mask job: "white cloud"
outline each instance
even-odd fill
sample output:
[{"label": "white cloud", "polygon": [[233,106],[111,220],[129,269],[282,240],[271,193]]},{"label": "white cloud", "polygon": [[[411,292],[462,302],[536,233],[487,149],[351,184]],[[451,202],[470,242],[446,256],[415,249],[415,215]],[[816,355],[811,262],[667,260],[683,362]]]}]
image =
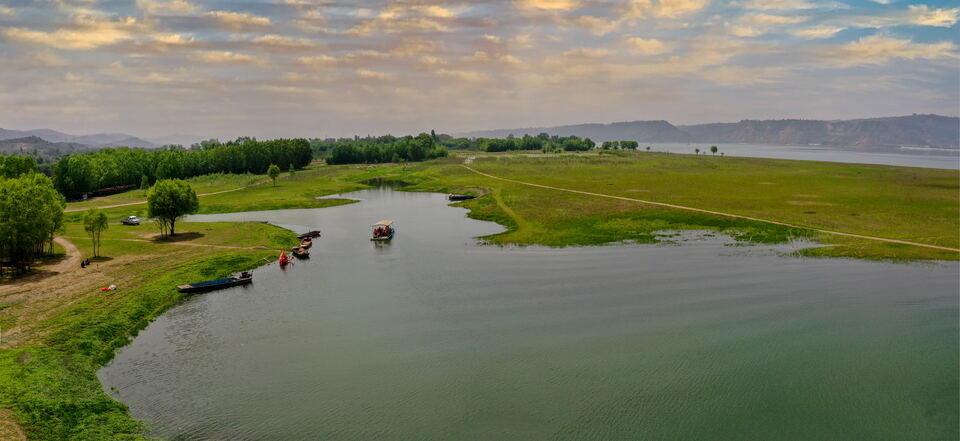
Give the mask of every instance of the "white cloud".
[{"label": "white cloud", "polygon": [[656,55],[666,53],[670,51],[669,45],[660,40],[654,39],[646,39],[638,37],[630,37],[625,39],[626,44],[635,52],[644,55]]},{"label": "white cloud", "polygon": [[791,32],[794,35],[803,38],[812,39],[830,38],[846,28],[845,27],[821,25],[802,29],[798,29]]},{"label": "white cloud", "polygon": [[579,8],[580,4],[578,0],[520,0],[518,3],[521,8],[528,9],[535,9],[551,11],[567,11]]},{"label": "white cloud", "polygon": [[268,26],[272,23],[268,17],[261,17],[246,13],[240,13],[229,11],[210,11],[204,15],[213,19],[225,28],[237,31],[249,30]]},{"label": "white cloud", "polygon": [[925,5],[909,5],[907,14],[911,23],[918,25],[940,27],[950,27],[958,22],[958,15],[960,15],[960,8],[944,9],[940,8],[932,9]]},{"label": "white cloud", "polygon": [[3,5],[0,5],[0,15],[4,15],[11,16],[15,15],[15,11],[11,8]]},{"label": "white cloud", "polygon": [[2,31],[3,35],[9,40],[26,43],[44,45],[60,49],[77,50],[90,50],[100,47],[114,44],[134,38],[137,33],[144,30],[144,25],[132,17],[116,20],[103,20],[98,17],[84,16],[74,17],[70,27],[62,28],[52,32],[37,31],[25,28],[15,27],[8,28]]},{"label": "white cloud", "polygon": [[205,51],[194,53],[192,57],[197,60],[205,63],[217,65],[233,65],[256,64],[262,61],[261,60],[251,55],[227,51]]},{"label": "white cloud", "polygon": [[199,7],[190,3],[185,0],[137,0],[136,5],[146,13],[151,15],[166,14],[190,14],[199,11]]},{"label": "white cloud", "polygon": [[359,78],[369,80],[374,80],[380,82],[392,81],[396,79],[396,75],[388,73],[366,69],[359,69],[355,71]]},{"label": "white cloud", "polygon": [[846,67],[861,65],[883,65],[894,59],[904,59],[908,60],[923,59],[931,60],[944,59],[958,59],[957,47],[954,43],[947,41],[935,43],[916,43],[910,40],[898,39],[877,34],[867,37],[839,46],[823,48],[820,52],[821,56],[837,66]]}]

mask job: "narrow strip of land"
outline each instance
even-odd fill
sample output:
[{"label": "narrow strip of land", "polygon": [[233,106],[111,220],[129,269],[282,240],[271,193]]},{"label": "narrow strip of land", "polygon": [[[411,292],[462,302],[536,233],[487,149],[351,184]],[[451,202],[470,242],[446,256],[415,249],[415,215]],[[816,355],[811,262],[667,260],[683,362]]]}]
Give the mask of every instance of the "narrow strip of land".
[{"label": "narrow strip of land", "polygon": [[493,179],[528,186],[591,196],[607,198],[683,210],[741,219],[813,231],[821,233],[899,244],[956,252],[960,252],[960,249],[916,242],[850,233],[827,230],[792,224],[784,222],[704,209],[626,197],[556,187],[500,177],[479,171],[465,164],[460,165],[476,174]]}]

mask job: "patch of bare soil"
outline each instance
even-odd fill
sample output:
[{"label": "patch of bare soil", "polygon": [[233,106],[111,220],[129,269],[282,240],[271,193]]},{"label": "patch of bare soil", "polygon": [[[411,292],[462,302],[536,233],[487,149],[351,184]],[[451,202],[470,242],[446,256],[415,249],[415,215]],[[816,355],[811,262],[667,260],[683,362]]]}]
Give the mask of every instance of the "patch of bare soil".
[{"label": "patch of bare soil", "polygon": [[7,409],[0,409],[0,441],[26,441],[26,435],[14,418],[12,412]]}]

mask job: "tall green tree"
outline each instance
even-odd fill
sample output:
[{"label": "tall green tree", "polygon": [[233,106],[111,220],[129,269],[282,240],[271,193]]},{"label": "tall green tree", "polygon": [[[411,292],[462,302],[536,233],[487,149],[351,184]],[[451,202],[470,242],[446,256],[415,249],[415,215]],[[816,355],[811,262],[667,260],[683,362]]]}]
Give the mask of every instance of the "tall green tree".
[{"label": "tall green tree", "polygon": [[149,189],[149,179],[146,174],[142,175],[140,183],[139,188],[145,192]]},{"label": "tall green tree", "polygon": [[268,176],[272,179],[274,187],[275,185],[276,187],[276,182],[281,172],[279,167],[275,164],[270,164],[267,170],[267,172]]},{"label": "tall green tree", "polygon": [[157,219],[162,237],[168,230],[170,236],[175,235],[175,223],[182,216],[196,212],[199,208],[199,201],[196,193],[187,182],[178,179],[158,180],[148,193],[147,202],[148,216]]},{"label": "tall green tree", "polygon": [[718,150],[718,147],[715,145],[714,145],[710,147],[710,150],[713,155],[717,155],[716,154]]},{"label": "tall green tree", "polygon": [[108,228],[108,219],[105,213],[96,208],[89,208],[85,214],[84,219],[84,230],[90,234],[93,245],[93,253],[94,257],[99,256],[101,240],[101,233]]},{"label": "tall green tree", "polygon": [[13,179],[0,179],[0,261],[7,261],[14,269],[14,273],[22,273],[28,270],[35,258],[47,252],[52,253],[54,234],[62,229],[63,223],[64,197],[57,192],[49,178],[39,173],[29,173]]}]

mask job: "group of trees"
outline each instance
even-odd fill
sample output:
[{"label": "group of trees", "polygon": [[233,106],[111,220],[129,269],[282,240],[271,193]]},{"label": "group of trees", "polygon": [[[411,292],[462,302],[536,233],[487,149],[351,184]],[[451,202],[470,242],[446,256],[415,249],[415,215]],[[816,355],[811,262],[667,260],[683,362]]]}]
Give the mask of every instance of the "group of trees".
[{"label": "group of trees", "polygon": [[4,265],[11,267],[15,273],[24,273],[37,258],[44,254],[53,252],[53,235],[62,228],[65,203],[64,197],[56,191],[52,182],[47,176],[39,173],[35,159],[27,156],[0,156],[0,276]]},{"label": "group of trees", "polygon": [[637,141],[604,141],[601,145],[601,149],[606,150],[617,149],[630,150],[634,150],[638,149],[639,145]]},{"label": "group of trees", "polygon": [[126,185],[143,185],[163,179],[182,179],[212,173],[247,173],[264,174],[272,163],[286,167],[302,168],[309,164],[313,157],[310,143],[304,139],[282,139],[263,141],[244,137],[227,143],[211,140],[196,144],[187,149],[175,146],[152,151],[124,147],[105,149],[94,152],[62,157],[53,168],[54,185],[62,193],[70,198],[97,189]]},{"label": "group of trees", "polygon": [[476,138],[478,150],[489,152],[499,152],[517,150],[538,150],[546,152],[553,151],[584,151],[593,149],[596,145],[590,138],[580,138],[576,136],[572,136],[562,137],[545,133],[541,133],[536,136],[525,135],[519,138],[510,135],[506,138]]},{"label": "group of trees", "polygon": [[179,179],[165,179],[157,182],[150,190],[147,197],[148,216],[154,219],[160,230],[161,236],[170,235],[175,235],[175,223],[181,217],[187,214],[195,213],[199,208],[199,200],[197,194],[187,182]]},{"label": "group of trees", "polygon": [[416,137],[408,136],[398,138],[390,135],[378,137],[354,138],[343,138],[335,140],[313,141],[315,148],[330,152],[325,161],[330,164],[379,163],[412,161],[413,162],[427,160],[447,156],[447,149],[439,143],[435,134],[422,133]]}]

